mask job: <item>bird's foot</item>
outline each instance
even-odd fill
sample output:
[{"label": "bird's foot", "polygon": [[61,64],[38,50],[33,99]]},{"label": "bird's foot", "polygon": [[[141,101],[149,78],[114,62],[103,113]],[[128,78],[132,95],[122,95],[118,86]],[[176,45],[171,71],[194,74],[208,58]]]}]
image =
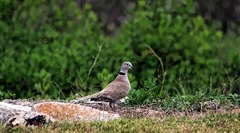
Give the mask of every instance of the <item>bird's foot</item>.
[{"label": "bird's foot", "polygon": [[71,103],[78,104],[84,102],[81,100],[75,99],[77,100],[73,100],[69,102]]}]

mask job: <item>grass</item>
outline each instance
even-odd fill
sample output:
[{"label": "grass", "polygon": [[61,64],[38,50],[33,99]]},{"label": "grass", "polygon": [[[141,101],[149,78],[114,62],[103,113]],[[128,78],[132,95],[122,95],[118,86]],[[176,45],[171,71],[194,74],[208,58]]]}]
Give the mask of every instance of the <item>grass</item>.
[{"label": "grass", "polygon": [[219,114],[213,113],[201,118],[196,118],[196,119],[188,117],[177,117],[169,116],[163,119],[155,118],[138,118],[140,119],[132,118],[124,118],[107,122],[83,122],[69,123],[65,122],[59,123],[51,123],[47,125],[40,127],[33,127],[35,128],[30,127],[26,128],[27,127],[20,127],[8,128],[1,126],[0,129],[1,132],[12,132],[39,133],[37,132],[46,133],[60,133],[95,132],[99,133],[114,132],[122,132],[126,133],[137,132],[240,132],[240,113],[231,113]]}]

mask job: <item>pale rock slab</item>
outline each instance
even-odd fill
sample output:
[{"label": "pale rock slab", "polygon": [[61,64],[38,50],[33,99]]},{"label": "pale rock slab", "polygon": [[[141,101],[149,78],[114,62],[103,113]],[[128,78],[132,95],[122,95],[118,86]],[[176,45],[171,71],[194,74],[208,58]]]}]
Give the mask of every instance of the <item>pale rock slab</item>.
[{"label": "pale rock slab", "polygon": [[105,111],[98,110],[91,107],[88,107],[77,104],[70,103],[52,102],[46,102],[42,103],[36,104],[32,107],[38,112],[47,115],[58,121],[64,121],[62,120],[69,121],[79,121],[77,120],[84,121],[107,121],[115,119],[120,118],[120,115],[118,114],[113,113],[109,113]]}]

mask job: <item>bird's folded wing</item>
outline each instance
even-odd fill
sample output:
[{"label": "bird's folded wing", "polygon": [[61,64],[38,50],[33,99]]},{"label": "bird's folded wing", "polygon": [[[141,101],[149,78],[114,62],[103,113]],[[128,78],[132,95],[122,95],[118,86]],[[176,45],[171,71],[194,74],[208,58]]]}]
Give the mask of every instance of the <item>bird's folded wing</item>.
[{"label": "bird's folded wing", "polygon": [[119,100],[123,98],[128,94],[130,89],[130,85],[129,82],[125,82],[119,81],[118,82],[114,82],[110,83],[104,90],[103,89],[101,93],[99,93],[99,96],[106,97],[113,100],[114,101]]}]

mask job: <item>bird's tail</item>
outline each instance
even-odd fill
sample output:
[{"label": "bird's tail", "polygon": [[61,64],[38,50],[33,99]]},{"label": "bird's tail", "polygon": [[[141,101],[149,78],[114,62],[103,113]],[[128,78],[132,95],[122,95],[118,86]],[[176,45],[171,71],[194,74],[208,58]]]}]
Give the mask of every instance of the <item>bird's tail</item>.
[{"label": "bird's tail", "polygon": [[95,94],[94,94],[82,97],[78,98],[69,102],[73,103],[83,103],[89,101],[93,98],[94,98],[99,94],[97,93]]}]

